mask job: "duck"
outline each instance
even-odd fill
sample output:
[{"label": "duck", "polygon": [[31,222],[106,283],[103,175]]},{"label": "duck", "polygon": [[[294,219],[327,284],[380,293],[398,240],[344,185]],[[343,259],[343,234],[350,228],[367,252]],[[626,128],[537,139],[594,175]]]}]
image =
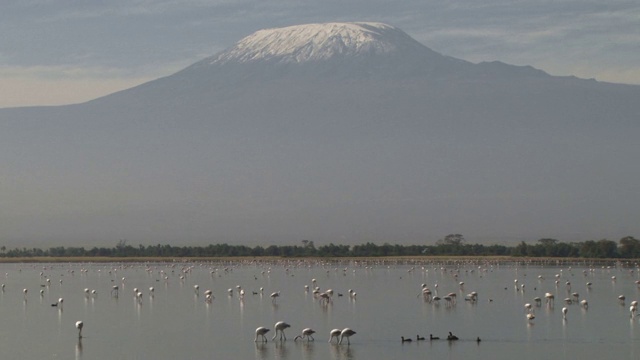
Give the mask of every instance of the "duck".
[{"label": "duck", "polygon": [[403,343],[406,342],[410,342],[413,340],[410,338],[406,338],[403,336],[401,336],[401,339]]},{"label": "duck", "polygon": [[421,341],[426,339],[425,338],[420,336],[421,335],[417,335],[417,341]]},{"label": "duck", "polygon": [[451,341],[458,340],[458,337],[452,334],[452,332],[449,332],[449,336],[448,334],[447,340]]}]

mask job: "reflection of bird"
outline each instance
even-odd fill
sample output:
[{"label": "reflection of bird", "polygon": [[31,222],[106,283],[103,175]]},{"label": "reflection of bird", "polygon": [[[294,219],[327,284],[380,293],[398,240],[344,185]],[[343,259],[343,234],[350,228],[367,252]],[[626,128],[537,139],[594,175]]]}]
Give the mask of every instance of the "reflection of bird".
[{"label": "reflection of bird", "polygon": [[305,328],[304,330],[303,328],[301,335],[296,336],[294,339],[295,342],[298,338],[303,339],[306,337],[308,341],[313,341],[315,340],[312,335],[313,334],[316,332],[313,329],[309,328]]},{"label": "reflection of bird", "polygon": [[401,336],[401,340],[403,343],[406,342],[410,342],[413,340],[409,338],[404,338],[404,336]]},{"label": "reflection of bird", "polygon": [[458,340],[458,337],[452,334],[452,332],[449,332],[449,334],[447,338],[447,340],[453,341],[454,340]]},{"label": "reflection of bird", "polygon": [[336,341],[338,341],[338,339],[341,334],[342,330],[340,329],[332,329],[330,333],[330,337],[329,342],[332,342],[333,338],[336,338]]},{"label": "reflection of bird", "polygon": [[274,329],[275,327],[275,333],[272,339],[273,341],[280,333],[280,340],[286,340],[286,336],[284,332],[285,329],[290,327],[290,325],[283,321],[280,321],[275,324]]},{"label": "reflection of bird", "polygon": [[341,331],[340,338],[340,339],[338,343],[341,344],[343,340],[343,338],[347,337],[348,344],[350,344],[350,340],[349,339],[352,335],[356,334],[356,332],[349,328],[345,328]]},{"label": "reflection of bird", "polygon": [[266,333],[270,331],[268,328],[262,327],[258,327],[255,332],[256,333],[255,342],[259,341],[258,340],[258,337],[261,336],[263,340],[263,342],[267,342],[267,338],[265,336]]},{"label": "reflection of bird", "polygon": [[76,328],[79,330],[78,335],[79,338],[82,338],[82,335],[81,335],[83,327],[83,322],[81,321],[77,321],[75,324]]}]

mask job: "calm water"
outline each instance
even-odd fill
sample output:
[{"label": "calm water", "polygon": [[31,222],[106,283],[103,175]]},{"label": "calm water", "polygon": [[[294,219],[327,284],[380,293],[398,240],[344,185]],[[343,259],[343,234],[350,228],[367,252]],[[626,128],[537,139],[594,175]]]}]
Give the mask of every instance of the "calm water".
[{"label": "calm water", "polygon": [[[331,264],[292,261],[283,263],[71,264],[4,264],[0,266],[0,280],[5,286],[0,295],[0,344],[3,359],[385,359],[393,358],[484,359],[554,359],[599,358],[640,359],[640,318],[630,319],[629,304],[640,297],[640,289],[635,281],[640,279],[637,268],[580,264],[557,266],[474,263],[367,263],[351,262]],[[420,295],[422,283],[442,297],[451,292],[457,293],[457,304],[426,302]],[[328,344],[330,329],[349,327],[356,331],[349,345]],[[327,306],[304,289],[305,284],[312,288],[312,278],[322,290],[334,289],[333,299]],[[287,341],[272,341],[274,323],[281,320],[288,322]],[[416,335],[445,337],[450,330],[460,341],[416,341]],[[306,326],[316,330],[314,342],[292,341]],[[268,343],[254,343],[255,330],[259,325],[270,328]],[[590,303],[588,308],[563,302],[574,292]],[[536,318],[531,322],[525,318],[524,303],[532,303]],[[546,291],[555,294],[555,303],[552,307],[543,302]],[[479,293],[477,302],[465,301],[465,295],[473,291]],[[83,338],[79,340],[75,322],[84,321]],[[210,288],[215,298],[208,304],[203,293]],[[275,290],[281,293],[275,304],[269,296]],[[243,300],[235,289],[238,284],[246,291]],[[134,297],[134,287],[142,291],[140,301]],[[412,343],[401,343],[400,336],[413,338]],[[535,296],[544,298],[540,306],[535,306]],[[348,295],[349,288],[358,294],[354,300]],[[562,307],[568,307],[567,319],[563,320]],[[111,291],[113,285],[119,286],[118,297]],[[97,290],[95,295],[85,293],[84,289]],[[622,293],[627,297],[624,303],[617,299]],[[50,305],[64,298],[62,306]],[[199,295],[193,288],[199,284]]]}]

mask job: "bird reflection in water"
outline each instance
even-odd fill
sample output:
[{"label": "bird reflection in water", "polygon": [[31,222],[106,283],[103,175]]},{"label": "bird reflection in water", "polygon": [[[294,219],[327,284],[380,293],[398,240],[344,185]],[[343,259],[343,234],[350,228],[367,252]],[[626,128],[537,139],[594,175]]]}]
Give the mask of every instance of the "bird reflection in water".
[{"label": "bird reflection in water", "polygon": [[279,342],[275,342],[275,354],[274,358],[277,359],[287,359],[289,355],[289,351],[285,342],[277,341]]},{"label": "bird reflection in water", "polygon": [[83,338],[79,337],[75,348],[75,359],[78,360],[82,359],[83,347],[82,343],[82,339]]},{"label": "bird reflection in water", "polygon": [[330,347],[331,359],[338,360],[350,360],[355,358],[355,352],[353,347],[349,346],[338,346],[337,344],[333,344],[335,345]]},{"label": "bird reflection in water", "polygon": [[269,358],[269,354],[268,347],[266,342],[256,342],[255,358],[258,359],[265,359]]}]

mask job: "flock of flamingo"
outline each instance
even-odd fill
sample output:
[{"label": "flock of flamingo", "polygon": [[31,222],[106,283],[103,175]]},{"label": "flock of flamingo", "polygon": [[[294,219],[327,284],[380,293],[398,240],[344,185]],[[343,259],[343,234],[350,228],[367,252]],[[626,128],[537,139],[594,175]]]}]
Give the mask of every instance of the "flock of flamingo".
[{"label": "flock of flamingo", "polygon": [[[425,302],[437,305],[442,301],[448,307],[456,306],[458,296],[463,297],[464,301],[475,303],[479,301],[479,295],[476,291],[464,292],[464,281],[458,281],[460,292],[449,292],[439,297],[437,282],[431,289],[427,284],[423,283],[418,294]],[[572,283],[562,276],[562,268],[554,279],[556,294],[561,293],[563,286],[567,294],[563,301],[564,305],[561,310],[562,319],[566,321],[569,315],[570,305],[575,304],[586,310],[589,306],[587,299],[581,299],[580,294],[572,290]],[[531,302],[524,303],[525,321],[532,323],[536,318],[536,309],[544,306],[553,307],[556,299],[554,293],[546,292],[543,297],[533,297]],[[316,279],[312,279],[312,286],[304,285],[304,291],[312,293],[314,297],[321,304],[327,305],[333,301],[334,290],[330,289],[322,291],[317,285]],[[332,329],[328,335],[328,342],[339,345],[346,341],[346,345],[350,345],[350,338],[357,333],[349,327],[341,329]],[[287,341],[285,330],[292,326],[282,320],[274,324],[272,341]],[[314,336],[317,332],[311,328],[305,328],[292,340],[315,341]],[[256,328],[254,342],[268,342],[267,334],[272,330],[263,326]],[[231,288],[227,290],[228,295],[233,297],[236,292],[241,299],[245,297],[245,290],[238,284],[235,289]],[[638,301],[631,301],[629,308],[629,315],[633,320],[637,315]],[[110,293],[112,297],[118,297],[120,289],[126,280],[123,276],[121,285],[112,285]],[[215,297],[212,290],[208,289],[204,291],[204,302],[211,304]],[[514,287],[516,291],[525,292],[525,284],[518,279],[514,279]],[[75,326],[79,338],[81,338],[84,325],[84,321],[76,321]],[[143,297],[141,289],[134,288],[133,292],[135,300],[142,302]],[[445,273],[450,273],[457,282],[459,270],[440,268]],[[268,296],[275,305],[281,295],[281,291],[276,291]],[[437,340],[441,338],[431,335],[427,338],[417,335],[414,341],[431,340]],[[50,306],[62,309],[65,300],[61,297]],[[180,270],[180,278],[184,279],[185,274],[192,270],[194,266],[187,266]],[[97,291],[85,287],[84,292],[87,297],[97,295]],[[352,301],[356,299],[357,293],[350,288],[346,294]],[[454,341],[459,339],[450,332],[445,340]],[[252,295],[260,295],[264,294],[264,288],[260,287]],[[625,295],[618,295],[618,301],[623,305],[626,300]],[[411,342],[413,338],[401,336],[402,343]],[[200,286],[194,284],[193,289],[196,294],[200,295]],[[167,281],[169,275],[162,270],[158,272]],[[148,295],[153,296],[155,289],[149,286]],[[538,279],[539,284],[545,280],[543,276],[539,274]],[[585,285],[587,289],[591,289],[592,283],[587,281]],[[23,293],[26,301],[28,289],[24,288]],[[0,289],[4,293],[5,284],[1,284]],[[635,283],[640,289],[640,279]],[[47,284],[52,280],[45,276]],[[616,282],[616,277],[612,276],[610,280]],[[586,277],[588,270],[582,270]],[[44,290],[40,290],[41,297]],[[344,296],[341,292],[337,296]],[[494,301],[488,297],[489,302]],[[409,271],[414,271],[413,266]],[[476,341],[480,342],[479,336]],[[114,269],[114,274],[118,271]]]},{"label": "flock of flamingo", "polygon": [[[349,338],[357,333],[348,327],[343,329],[334,329],[330,331],[329,343],[332,343],[333,339],[336,339],[336,344],[342,344],[343,339],[347,338],[347,344],[350,345],[350,341]],[[275,340],[278,336],[281,341],[286,341],[285,329],[290,328],[289,324],[283,321],[279,321],[274,325],[275,333],[271,340]],[[310,328],[304,328],[302,333],[294,338],[294,341],[307,339],[307,341],[314,341],[313,335],[317,332]],[[266,334],[271,330],[265,327],[258,327],[255,331],[255,342],[262,341],[267,342]]]}]

